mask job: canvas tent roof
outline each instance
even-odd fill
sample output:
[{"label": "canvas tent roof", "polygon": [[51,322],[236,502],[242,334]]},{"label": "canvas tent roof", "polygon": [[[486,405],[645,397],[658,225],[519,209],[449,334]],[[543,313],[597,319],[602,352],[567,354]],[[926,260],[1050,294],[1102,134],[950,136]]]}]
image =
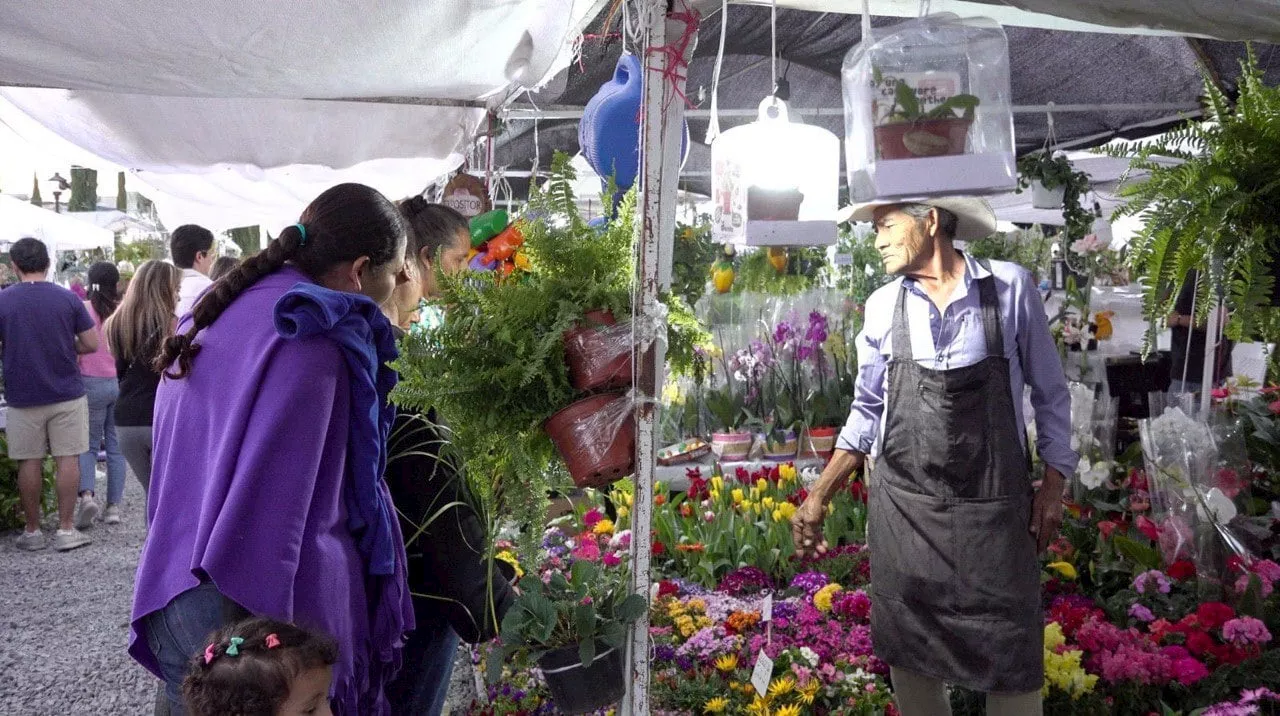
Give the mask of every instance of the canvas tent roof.
[{"label": "canvas tent roof", "polygon": [[36,238],[44,242],[51,252],[61,250],[79,250],[112,247],[115,235],[110,231],[61,213],[56,213],[10,196],[0,195],[0,244],[8,244],[27,237]]},{"label": "canvas tent roof", "polygon": [[[1118,137],[1139,137],[1158,133],[1198,111],[1203,67],[1231,90],[1245,51],[1245,43],[1155,34],[1126,34],[1114,31],[1088,32],[1008,26],[1014,103],[1022,108],[1015,116],[1015,133],[1021,153],[1042,147],[1048,129],[1047,104],[1055,102],[1054,123],[1058,141],[1069,147],[1088,147]],[[790,83],[792,113],[844,136],[839,72],[845,54],[861,40],[860,15],[779,9],[777,23],[781,68]],[[576,115],[609,76],[622,49],[620,40],[586,42],[581,62],[572,63],[550,85],[564,88],[554,96],[538,96],[539,111],[524,105],[497,150],[496,164],[517,172],[530,169],[536,155],[545,169],[553,150],[578,151]],[[721,129],[748,121],[762,98],[771,90],[769,7],[730,5],[719,99]],[[682,186],[706,195],[709,191],[709,147],[704,144],[715,57],[723,18],[717,7],[702,20],[698,45],[688,71],[688,97],[698,105],[689,112],[691,151],[682,174]],[[1275,45],[1260,43],[1254,46],[1271,82],[1280,82],[1280,53]],[[933,9],[955,9],[955,5],[983,8],[979,3],[933,3]],[[877,28],[902,21],[899,17],[874,17]],[[812,5],[838,5],[848,12],[860,3],[816,2]],[[533,147],[534,117],[538,117],[539,148]],[[603,36],[610,30],[598,22],[589,32]],[[525,190],[518,179],[511,179],[517,193]],[[1069,111],[1072,105],[1088,107],[1087,111]],[[1050,26],[1057,19],[1041,17]],[[918,3],[909,3],[913,16]]]}]

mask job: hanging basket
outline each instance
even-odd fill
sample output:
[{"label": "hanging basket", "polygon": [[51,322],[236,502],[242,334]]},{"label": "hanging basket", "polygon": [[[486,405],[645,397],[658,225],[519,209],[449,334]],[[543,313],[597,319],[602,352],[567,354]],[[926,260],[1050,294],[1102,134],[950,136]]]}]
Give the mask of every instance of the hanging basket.
[{"label": "hanging basket", "polygon": [[1034,208],[1048,210],[1058,210],[1062,208],[1066,189],[1063,185],[1052,189],[1046,188],[1040,180],[1034,179],[1030,181],[1031,203]]},{"label": "hanging basket", "polygon": [[[612,648],[599,652],[586,668],[581,664],[578,645],[550,651],[537,660],[557,708],[567,714],[589,713],[617,703],[625,693],[624,668],[621,650]],[[597,649],[602,649],[604,644],[597,644]]]},{"label": "hanging basket", "polygon": [[617,327],[613,314],[606,310],[594,310],[586,313],[582,324],[564,333],[563,338],[571,385],[577,390],[582,391],[629,387],[632,382],[632,351],[630,330],[625,326]]},{"label": "hanging basket", "polygon": [[623,395],[616,393],[605,393],[588,397],[573,403],[550,417],[544,424],[544,429],[562,457],[575,484],[579,487],[604,487],[632,473],[634,468],[635,430],[632,402]]}]

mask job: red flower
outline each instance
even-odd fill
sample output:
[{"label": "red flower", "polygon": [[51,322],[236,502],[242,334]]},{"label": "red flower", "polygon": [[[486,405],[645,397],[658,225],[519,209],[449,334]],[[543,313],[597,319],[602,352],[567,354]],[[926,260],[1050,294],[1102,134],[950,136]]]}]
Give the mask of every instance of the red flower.
[{"label": "red flower", "polygon": [[1160,538],[1160,531],[1157,525],[1149,518],[1145,516],[1138,516],[1136,524],[1140,532],[1152,541],[1158,543]]},{"label": "red flower", "polygon": [[1215,645],[1213,638],[1208,635],[1205,631],[1198,630],[1194,630],[1187,634],[1186,643],[1186,649],[1195,655],[1202,656],[1211,652]]},{"label": "red flower", "polygon": [[868,494],[865,482],[862,480],[855,480],[851,482],[850,491],[854,498],[866,504],[868,498]]},{"label": "red flower", "polygon": [[[669,596],[677,595],[679,590],[676,584],[668,580],[663,580],[658,583],[658,598]],[[657,553],[657,548],[662,544],[659,542],[655,542],[654,545],[655,553]]]},{"label": "red flower", "polygon": [[702,479],[700,467],[690,467],[686,469],[686,478],[691,481],[697,479]]},{"label": "red flower", "polygon": [[1097,523],[1097,526],[1104,540],[1109,540],[1117,527],[1117,523],[1110,520],[1104,520]]},{"label": "red flower", "polygon": [[1214,630],[1219,628],[1228,621],[1236,616],[1232,607],[1220,602],[1208,602],[1200,605],[1196,612],[1197,621],[1205,630]]},{"label": "red flower", "polygon": [[666,503],[667,499],[665,494],[660,493],[655,495],[653,501],[655,506],[661,506]]},{"label": "red flower", "polygon": [[1169,633],[1175,631],[1175,627],[1169,623],[1166,619],[1160,618],[1153,622],[1148,627],[1149,631],[1154,640],[1158,643],[1162,642]]},{"label": "red flower", "polygon": [[1239,572],[1243,573],[1245,571],[1243,559],[1238,555],[1232,554],[1227,560],[1227,572],[1232,573]]},{"label": "red flower", "polygon": [[656,555],[654,556],[665,554],[666,548],[664,544],[660,541],[656,540],[652,542],[651,551],[652,555]]},{"label": "red flower", "polygon": [[[708,493],[708,482],[702,479],[696,474],[690,475],[689,484],[687,491],[689,498],[693,500],[700,500],[706,497]],[[690,471],[697,474],[697,469],[695,468]]]},{"label": "red flower", "polygon": [[786,497],[787,501],[797,506],[800,506],[808,496],[808,490],[802,487],[797,491]]},{"label": "red flower", "polygon": [[773,465],[766,468],[764,476],[767,481],[772,483],[776,483],[780,481],[780,471],[778,465]]},{"label": "red flower", "polygon": [[679,509],[679,513],[682,517],[687,518],[691,517],[693,513],[691,506],[686,502],[680,504]]},{"label": "red flower", "polygon": [[1268,409],[1274,414],[1280,414],[1280,400],[1277,400],[1268,404]]},{"label": "red flower", "polygon": [[740,483],[746,485],[754,484],[754,480],[752,480],[749,472],[745,467],[739,466],[735,468],[735,479]]},{"label": "red flower", "polygon": [[1128,477],[1128,487],[1132,490],[1140,490],[1145,491],[1149,489],[1147,477],[1144,470],[1135,468],[1130,470]]},{"label": "red flower", "polygon": [[1168,575],[1178,581],[1186,581],[1196,576],[1196,568],[1193,562],[1188,559],[1181,559],[1172,563],[1166,571]]}]

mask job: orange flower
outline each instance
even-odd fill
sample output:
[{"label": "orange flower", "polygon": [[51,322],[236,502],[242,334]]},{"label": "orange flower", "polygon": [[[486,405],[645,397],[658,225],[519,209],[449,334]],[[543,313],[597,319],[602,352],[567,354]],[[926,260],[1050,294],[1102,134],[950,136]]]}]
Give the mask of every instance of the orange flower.
[{"label": "orange flower", "polygon": [[679,512],[682,517],[688,518],[692,516],[692,509],[688,503],[682,503],[679,508]]},{"label": "orange flower", "polygon": [[726,633],[735,634],[739,634],[761,622],[759,612],[755,612],[733,611],[728,617],[725,624]]},{"label": "orange flower", "polygon": [[655,506],[663,506],[666,502],[666,496],[663,494],[659,494],[654,496],[654,500],[653,501]]},{"label": "orange flower", "polygon": [[705,546],[701,543],[690,543],[686,544],[681,544],[675,546],[678,551],[689,553],[701,553],[705,552]]}]

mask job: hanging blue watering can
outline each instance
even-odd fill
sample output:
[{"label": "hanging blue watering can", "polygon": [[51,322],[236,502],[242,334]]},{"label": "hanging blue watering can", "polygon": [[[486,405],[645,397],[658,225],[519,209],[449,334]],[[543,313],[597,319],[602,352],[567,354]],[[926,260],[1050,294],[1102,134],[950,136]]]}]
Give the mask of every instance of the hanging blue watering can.
[{"label": "hanging blue watering can", "polygon": [[[579,126],[579,141],[582,152],[593,170],[603,178],[606,188],[608,177],[612,174],[620,195],[634,186],[640,170],[640,110],[643,92],[643,67],[639,57],[624,53],[619,59],[612,79],[604,84],[586,106]],[[685,122],[681,148],[681,163],[688,156],[688,126]]]}]

